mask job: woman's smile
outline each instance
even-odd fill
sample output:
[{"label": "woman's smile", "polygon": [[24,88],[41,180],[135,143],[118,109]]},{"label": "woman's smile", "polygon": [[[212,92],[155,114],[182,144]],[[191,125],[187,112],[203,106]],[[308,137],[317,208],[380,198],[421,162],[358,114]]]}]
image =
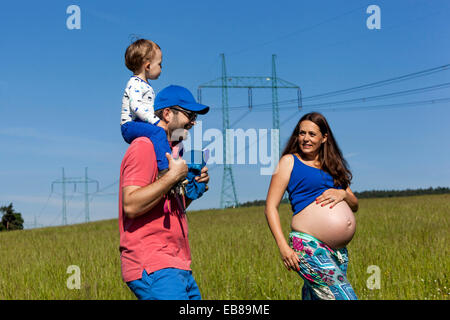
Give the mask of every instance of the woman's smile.
[{"label": "woman's smile", "polygon": [[300,122],[300,128],[299,132],[298,141],[302,153],[307,154],[311,157],[315,157],[322,144],[326,141],[326,136],[321,135],[320,129],[314,122],[307,120]]}]

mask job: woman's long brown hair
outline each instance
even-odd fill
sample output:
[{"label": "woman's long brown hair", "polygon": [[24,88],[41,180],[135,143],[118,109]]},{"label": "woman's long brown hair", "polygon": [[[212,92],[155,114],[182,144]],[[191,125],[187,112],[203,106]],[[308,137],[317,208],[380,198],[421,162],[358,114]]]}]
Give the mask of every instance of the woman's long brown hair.
[{"label": "woman's long brown hair", "polygon": [[315,112],[310,112],[312,113],[305,114],[299,121],[294,129],[292,134],[282,154],[283,155],[298,153],[302,155],[298,140],[300,129],[300,124],[302,121],[309,120],[316,124],[320,129],[322,135],[327,135],[327,139],[325,143],[322,144],[319,150],[319,158],[321,169],[328,173],[333,177],[335,185],[340,186],[345,189],[349,186],[352,179],[352,174],[349,169],[347,161],[343,158],[342,153],[325,118],[322,114]]}]

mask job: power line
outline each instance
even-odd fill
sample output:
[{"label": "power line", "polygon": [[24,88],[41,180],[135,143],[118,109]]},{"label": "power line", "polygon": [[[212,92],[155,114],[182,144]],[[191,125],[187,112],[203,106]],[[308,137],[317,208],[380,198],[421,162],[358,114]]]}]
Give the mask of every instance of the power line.
[{"label": "power line", "polygon": [[241,121],[247,116],[251,113],[251,110],[246,110],[248,111],[244,112],[244,114],[240,116],[237,120],[230,125],[230,127],[234,127],[235,125]]},{"label": "power line", "polygon": [[[320,111],[321,110],[334,112],[337,111],[347,111],[351,110],[358,111],[362,111],[378,109],[383,109],[398,108],[420,106],[420,105],[439,104],[449,102],[450,98],[438,98],[427,100],[416,101],[400,103],[392,104],[387,104],[368,106],[356,106],[340,107],[336,108],[332,106],[325,107],[319,108],[316,107],[314,110]],[[283,122],[284,123],[292,119],[292,117],[298,112],[296,112],[288,116]],[[306,109],[312,109],[310,106],[305,106]]]},{"label": "power line", "polygon": [[43,212],[46,208],[53,193],[54,192],[50,192],[50,193],[46,201],[44,206],[43,207],[40,211],[38,215],[35,219],[37,219],[41,216]]},{"label": "power line", "polygon": [[392,104],[377,105],[369,106],[363,106],[332,108],[334,107],[328,108],[324,108],[321,110],[335,111],[333,110],[340,111],[349,111],[347,110],[361,111],[377,109],[386,109],[395,108],[412,107],[428,105],[433,105],[445,103],[450,102],[450,97],[445,98],[440,98],[428,100],[417,101],[400,103]]},{"label": "power line", "polygon": [[[331,112],[344,111],[359,111],[376,110],[396,108],[414,107],[427,105],[431,106],[450,102],[450,97],[446,97],[442,98],[438,98],[426,100],[406,102],[402,103],[390,104],[375,105],[363,107],[362,106],[346,107],[340,107],[336,108],[332,107],[326,108],[322,108],[322,110]],[[294,116],[299,112],[297,111],[279,123],[280,125],[284,124],[290,120],[295,119]],[[236,153],[239,154],[255,144],[256,141],[251,144],[246,145],[244,148]],[[213,166],[209,166],[209,171],[212,171],[220,166],[219,164],[213,164]],[[304,109],[309,109],[309,107],[305,105]]]},{"label": "power line", "polygon": [[[341,18],[359,10],[364,9],[368,7],[369,3],[368,4],[353,9],[336,16],[330,18],[318,23],[298,30],[288,34],[282,36],[275,39],[271,40],[258,44],[227,54],[229,56],[240,54],[243,52],[247,51],[263,46],[279,41],[286,39],[299,34],[306,31],[309,31],[335,20],[337,20]],[[437,15],[445,13],[442,9],[425,15],[421,17],[417,17],[404,21],[398,23],[393,25],[383,27],[384,30],[393,30],[397,28],[403,27],[407,27],[413,24],[418,21],[424,20]],[[316,51],[322,49],[326,47],[334,46],[340,44],[345,44],[356,40],[363,39],[367,39],[367,34],[363,34],[359,36],[354,36],[350,39],[345,40],[332,43],[321,46],[312,47],[310,46],[305,46],[303,50],[307,49]],[[416,6],[417,4],[412,5]]]},{"label": "power line", "polygon": [[[412,25],[416,25],[417,21],[422,21],[434,16],[444,14],[447,12],[441,9],[441,10],[426,14],[425,16],[417,17],[407,20],[396,20],[397,22],[400,21],[399,23],[393,25],[383,26],[383,30],[388,31],[394,30],[398,28],[410,27]],[[302,50],[308,50],[312,52],[318,52],[330,47],[338,45],[351,43],[361,39],[368,40],[367,34],[363,33],[357,36],[352,35],[350,39],[343,40],[323,45],[311,46],[305,46]],[[415,4],[411,6],[416,6]]]},{"label": "power line", "polygon": [[[379,95],[346,100],[335,101],[331,102],[317,104],[303,105],[302,107],[309,109],[315,108],[333,112],[337,111],[354,110],[364,111],[367,110],[392,108],[411,107],[426,104],[438,104],[448,102],[448,98],[439,98],[430,100],[391,104],[378,105],[370,106],[344,107],[335,108],[335,105],[349,104],[353,103],[384,99],[442,89],[447,88],[450,83],[442,83],[437,85],[395,92]],[[416,72],[363,85],[312,96],[303,98],[303,100],[310,100],[350,93],[366,89],[369,89],[429,75],[450,69],[450,64],[440,66]],[[261,111],[263,108],[251,109],[247,111],[229,127],[232,127],[253,111]],[[298,99],[291,99],[278,102],[278,104],[298,103]],[[297,112],[290,115],[279,124],[283,124],[292,119]],[[235,109],[248,108],[248,106],[242,106],[238,107],[229,107],[229,109]],[[268,106],[272,103],[264,103],[251,106]],[[218,167],[217,163],[216,165],[208,169],[211,171]],[[280,110],[295,108],[293,107],[280,108]],[[251,145],[238,152],[239,153],[247,149]]]},{"label": "power line", "polygon": [[[450,82],[446,83],[443,83],[431,86],[400,91],[393,92],[379,95],[343,100],[312,104],[303,104],[302,107],[305,108],[319,108],[331,106],[359,103],[367,102],[376,100],[380,100],[392,98],[409,95],[427,92],[444,89],[450,87]],[[292,109],[293,108],[298,108],[297,103],[297,100],[290,100],[288,101],[284,101],[284,104],[288,104],[288,102],[297,104],[294,106],[280,108],[280,110]],[[263,112],[270,109],[266,106],[252,110],[255,112]],[[235,109],[240,109],[244,107],[229,107]]]},{"label": "power line", "polygon": [[[403,91],[399,91],[385,94],[373,96],[358,98],[346,100],[335,101],[322,103],[312,104],[304,104],[303,107],[306,108],[320,108],[330,106],[346,104],[351,104],[376,100],[380,100],[392,98],[402,96],[421,93],[428,92],[436,90],[444,89],[450,87],[450,83],[443,83],[437,85],[420,88],[412,89]],[[295,107],[284,107],[283,109],[289,109]]]},{"label": "power line", "polygon": [[[303,101],[306,101],[325,98],[343,94],[353,93],[361,90],[370,89],[387,85],[416,78],[421,77],[448,70],[450,69],[450,64],[440,66],[400,76],[379,81],[363,85],[353,87],[345,89],[324,93],[302,98]],[[413,90],[421,90],[430,89],[434,88],[439,89],[438,87],[448,85],[448,83],[443,84],[439,84],[435,86],[423,88],[413,89],[409,91],[397,92],[398,93],[402,93],[409,92],[414,93]],[[278,105],[285,104],[297,103],[297,99],[290,99],[286,100],[280,101],[279,100]],[[272,104],[268,102],[254,105],[252,106],[261,107],[269,106]],[[247,108],[247,106],[236,106],[232,107],[229,107],[229,109],[238,109]],[[384,95],[380,95],[372,97],[364,98],[359,99],[365,99],[379,97]],[[219,109],[213,109],[210,111],[216,111]],[[389,93],[392,95],[396,94],[395,93]]]},{"label": "power line", "polygon": [[401,76],[379,81],[363,85],[341,90],[334,91],[322,94],[312,96],[303,98],[306,100],[310,100],[328,97],[334,96],[342,94],[352,93],[357,91],[374,88],[395,83],[433,74],[437,72],[441,72],[450,69],[450,63],[445,65],[441,66],[409,74]]},{"label": "power line", "polygon": [[100,193],[109,188],[119,183],[119,180],[117,180],[112,183],[101,189],[94,193],[94,195]]},{"label": "power line", "polygon": [[368,6],[361,6],[351,10],[330,18],[313,25],[303,28],[272,40],[268,41],[248,47],[244,49],[227,54],[229,56],[240,54],[243,52],[259,47],[263,46],[297,35],[306,31],[309,31],[323,25],[335,20],[339,19],[352,13],[367,7]]}]

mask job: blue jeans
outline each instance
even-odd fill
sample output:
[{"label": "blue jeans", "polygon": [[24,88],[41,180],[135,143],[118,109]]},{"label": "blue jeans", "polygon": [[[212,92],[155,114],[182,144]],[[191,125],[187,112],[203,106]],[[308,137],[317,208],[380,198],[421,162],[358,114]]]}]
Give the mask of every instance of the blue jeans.
[{"label": "blue jeans", "polygon": [[171,149],[167,137],[167,135],[163,128],[156,125],[136,120],[127,122],[121,125],[121,129],[122,135],[125,141],[130,144],[135,139],[139,137],[147,137],[153,142],[157,162],[158,170],[161,171],[168,168],[168,161],[165,155],[166,152],[171,154]]},{"label": "blue jeans", "polygon": [[191,271],[172,268],[165,268],[149,274],[144,270],[143,271],[141,279],[136,280],[126,283],[139,300],[201,300],[201,294]]}]

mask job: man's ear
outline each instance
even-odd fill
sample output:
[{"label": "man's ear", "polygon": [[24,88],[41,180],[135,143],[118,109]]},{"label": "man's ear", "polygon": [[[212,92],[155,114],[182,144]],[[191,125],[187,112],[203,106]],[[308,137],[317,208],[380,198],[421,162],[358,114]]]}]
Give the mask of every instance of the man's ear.
[{"label": "man's ear", "polygon": [[171,109],[170,111],[170,108],[164,108],[163,111],[162,115],[165,122],[169,122],[170,119],[173,113]]}]

